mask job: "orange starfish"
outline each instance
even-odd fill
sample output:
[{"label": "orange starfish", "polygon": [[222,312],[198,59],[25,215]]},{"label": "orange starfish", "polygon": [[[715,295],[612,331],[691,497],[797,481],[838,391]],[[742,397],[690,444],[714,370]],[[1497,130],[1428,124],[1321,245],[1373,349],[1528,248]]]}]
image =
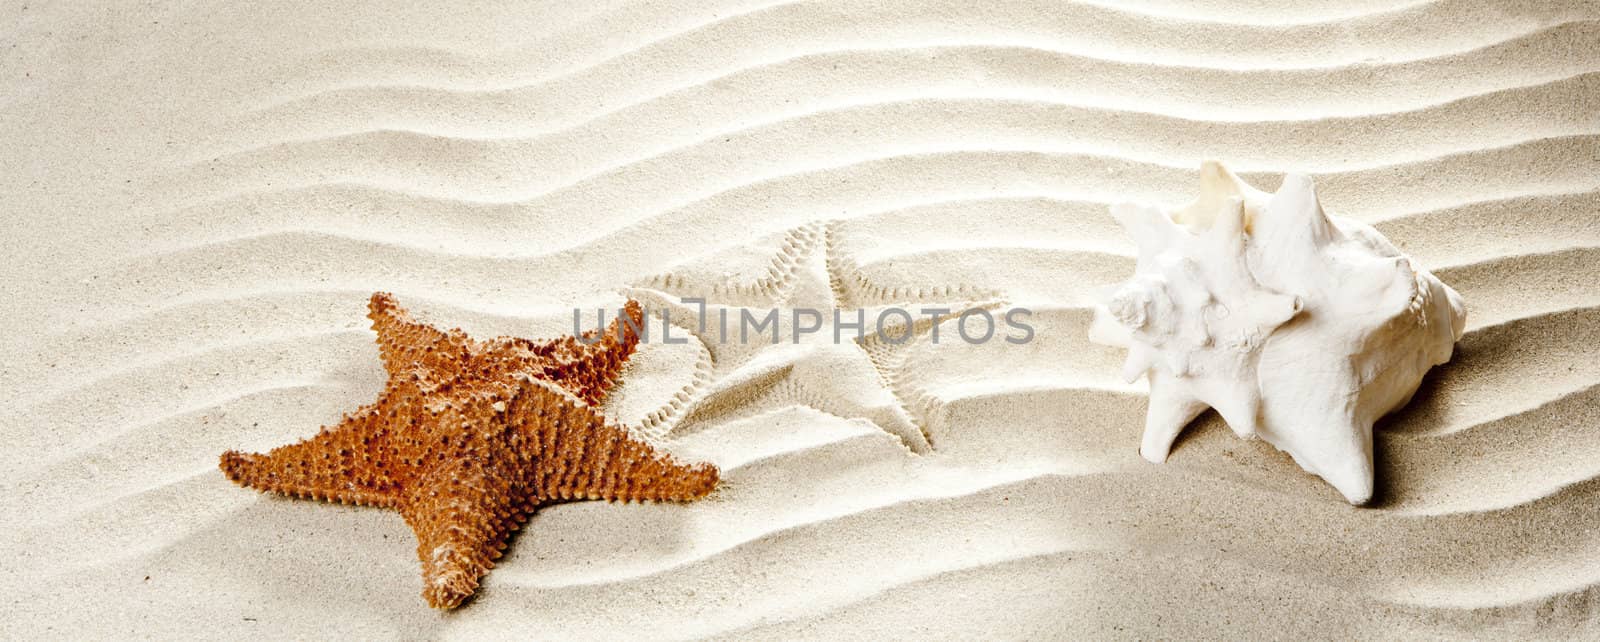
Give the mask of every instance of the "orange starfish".
[{"label": "orange starfish", "polygon": [[[508,537],[542,503],[579,499],[686,501],[706,496],[718,481],[719,471],[711,464],[684,465],[607,421],[596,410],[639,338],[619,317],[599,340],[591,330],[582,341],[570,336],[542,343],[508,337],[476,342],[458,328],[445,332],[412,320],[387,293],[375,293],[369,311],[389,380],[379,399],[309,439],[261,454],[223,453],[220,466],[228,477],[241,485],[288,495],[398,509],[417,536],[427,602],[434,607],[454,608],[471,595],[505,547]],[[639,303],[629,300],[625,310],[634,327],[644,327]]]}]

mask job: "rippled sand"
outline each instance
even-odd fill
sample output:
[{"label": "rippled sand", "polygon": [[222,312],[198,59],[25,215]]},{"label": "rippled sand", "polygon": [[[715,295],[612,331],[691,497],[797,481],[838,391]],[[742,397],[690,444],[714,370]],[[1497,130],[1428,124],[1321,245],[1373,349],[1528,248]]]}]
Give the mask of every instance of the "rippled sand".
[{"label": "rippled sand", "polygon": [[[0,247],[5,247],[0,347],[0,491],[6,516],[0,632],[17,635],[474,638],[737,637],[1440,637],[1466,635],[1592,638],[1600,634],[1600,43],[1600,5],[1577,1],[1300,2],[1289,13],[1263,17],[1258,0],[709,2],[404,7],[384,2],[5,7],[0,104]],[[397,513],[264,496],[229,484],[215,466],[223,449],[260,450],[301,438],[375,396],[384,377],[363,311],[372,290],[391,290],[426,319],[478,333],[550,336],[571,332],[571,309],[700,296],[732,306],[932,307],[995,299],[1034,310],[1032,344],[940,342],[740,347],[699,340],[644,348],[607,410],[681,454],[721,464],[727,481],[710,499],[684,506],[570,503],[537,513],[468,606],[444,615],[423,605],[413,537]],[[1132,246],[1104,210],[1110,200],[1184,201],[1202,159],[1219,157],[1268,190],[1287,169],[1314,173],[1328,209],[1372,223],[1467,297],[1471,323],[1453,362],[1433,372],[1411,406],[1380,425],[1377,505],[1355,509],[1266,443],[1238,441],[1208,413],[1160,467],[1136,455],[1146,389],[1118,381],[1119,353],[1086,343],[1087,294],[1131,271]]]}]

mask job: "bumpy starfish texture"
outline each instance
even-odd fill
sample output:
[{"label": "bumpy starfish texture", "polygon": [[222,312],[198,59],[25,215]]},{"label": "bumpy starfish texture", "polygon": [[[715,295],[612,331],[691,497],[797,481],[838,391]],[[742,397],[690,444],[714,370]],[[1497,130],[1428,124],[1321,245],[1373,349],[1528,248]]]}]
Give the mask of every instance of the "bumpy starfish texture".
[{"label": "bumpy starfish texture", "polygon": [[631,300],[625,308],[628,319],[616,319],[602,337],[595,331],[545,342],[505,337],[478,342],[457,328],[445,332],[415,321],[384,292],[372,296],[369,311],[389,380],[379,399],[311,438],[261,454],[223,453],[220,466],[228,478],[244,486],[293,496],[398,509],[417,536],[426,600],[433,607],[454,608],[470,596],[506,546],[507,538],[541,505],[561,500],[686,501],[703,497],[715,487],[720,473],[710,464],[685,465],[608,421],[594,408],[605,396],[636,345],[643,318],[639,305]]},{"label": "bumpy starfish texture", "polygon": [[1403,254],[1370,225],[1324,213],[1310,177],[1290,174],[1276,193],[1258,191],[1216,162],[1201,167],[1200,195],[1194,202],[1170,212],[1152,207],[1119,204],[1111,211],[1139,244],[1135,277],[1114,289],[1097,308],[1090,339],[1130,350],[1123,374],[1129,381],[1148,376],[1150,397],[1141,453],[1152,462],[1164,462],[1180,430],[1208,407],[1214,407],[1235,432],[1244,437],[1258,436],[1291,455],[1302,468],[1325,479],[1353,504],[1367,503],[1374,496],[1373,423],[1408,402],[1430,367],[1447,362],[1464,329],[1465,307],[1457,293]]}]

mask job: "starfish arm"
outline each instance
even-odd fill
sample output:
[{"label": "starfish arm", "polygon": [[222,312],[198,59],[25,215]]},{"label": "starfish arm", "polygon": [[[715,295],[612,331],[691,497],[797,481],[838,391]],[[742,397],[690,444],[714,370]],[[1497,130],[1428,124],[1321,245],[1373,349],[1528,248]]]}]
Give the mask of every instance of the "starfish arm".
[{"label": "starfish arm", "polygon": [[458,606],[475,592],[483,575],[489,571],[504,550],[508,538],[528,517],[521,507],[523,476],[512,466],[472,459],[446,460],[423,476],[419,482],[405,491],[398,508],[417,537],[424,584],[423,597],[431,607],[448,609]]},{"label": "starfish arm", "polygon": [[620,316],[612,321],[603,333],[597,330],[584,332],[582,341],[570,336],[543,342],[520,340],[525,348],[537,354],[548,356],[553,361],[545,366],[543,375],[586,403],[597,405],[602,402],[640,340],[639,330],[646,328],[642,308],[638,302],[630,299],[622,309],[627,321]]},{"label": "starfish arm", "polygon": [[688,501],[708,495],[719,480],[719,470],[712,464],[684,464],[648,443],[632,436],[625,428],[610,424],[590,407],[540,381],[525,381],[516,406],[507,410],[518,414],[512,421],[539,443],[540,456],[534,483],[542,496],[557,499],[603,499],[609,501]]},{"label": "starfish arm", "polygon": [[385,406],[381,401],[346,416],[336,427],[325,427],[317,436],[261,454],[227,451],[220,457],[220,467],[229,479],[243,486],[297,497],[393,508],[397,500],[398,485],[367,453],[382,452],[383,436],[376,436],[375,428],[384,415]]},{"label": "starfish arm", "polygon": [[1167,459],[1172,445],[1183,429],[1207,408],[1206,404],[1196,399],[1168,375],[1156,370],[1150,371],[1150,390],[1146,422],[1140,452],[1145,459],[1153,463],[1162,463]]},{"label": "starfish arm", "polygon": [[412,319],[408,312],[397,304],[392,294],[385,292],[375,292],[369,302],[369,314],[380,350],[380,357],[391,378],[415,375],[427,375],[430,381],[437,378],[433,370],[448,370],[449,365],[465,352],[471,341],[462,334],[445,332]]}]

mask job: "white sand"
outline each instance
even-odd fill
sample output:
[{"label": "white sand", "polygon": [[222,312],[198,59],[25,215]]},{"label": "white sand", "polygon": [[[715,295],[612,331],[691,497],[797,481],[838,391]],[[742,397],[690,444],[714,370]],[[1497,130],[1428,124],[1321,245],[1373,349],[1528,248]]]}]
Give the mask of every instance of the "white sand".
[{"label": "white sand", "polygon": [[[0,636],[553,638],[868,635],[876,637],[1600,636],[1600,57],[1600,5],[1585,1],[1302,2],[1289,14],[1260,16],[1258,0],[905,2],[687,2],[497,3],[412,9],[388,2],[190,3],[158,9],[123,3],[7,3],[0,42],[0,248],[3,537]],[[449,614],[424,607],[412,535],[396,513],[274,498],[234,486],[216,469],[219,452],[287,444],[374,397],[383,376],[362,307],[370,291],[391,290],[423,317],[481,334],[557,335],[569,331],[571,306],[615,306],[628,285],[752,306],[961,301],[991,290],[1035,311],[1033,344],[801,347],[651,346],[640,353],[608,410],[686,455],[719,462],[727,481],[711,498],[687,506],[566,504],[535,515],[471,604]],[[1410,409],[1379,427],[1380,503],[1358,510],[1264,443],[1239,441],[1208,414],[1161,467],[1137,457],[1144,389],[1117,381],[1118,353],[1086,344],[1084,294],[1131,271],[1131,247],[1103,210],[1111,199],[1185,200],[1199,160],[1220,157],[1269,190],[1285,169],[1314,172],[1329,210],[1374,223],[1468,298],[1472,323],[1454,362],[1432,374]],[[933,452],[912,455],[899,435],[909,426],[932,437]]]}]

